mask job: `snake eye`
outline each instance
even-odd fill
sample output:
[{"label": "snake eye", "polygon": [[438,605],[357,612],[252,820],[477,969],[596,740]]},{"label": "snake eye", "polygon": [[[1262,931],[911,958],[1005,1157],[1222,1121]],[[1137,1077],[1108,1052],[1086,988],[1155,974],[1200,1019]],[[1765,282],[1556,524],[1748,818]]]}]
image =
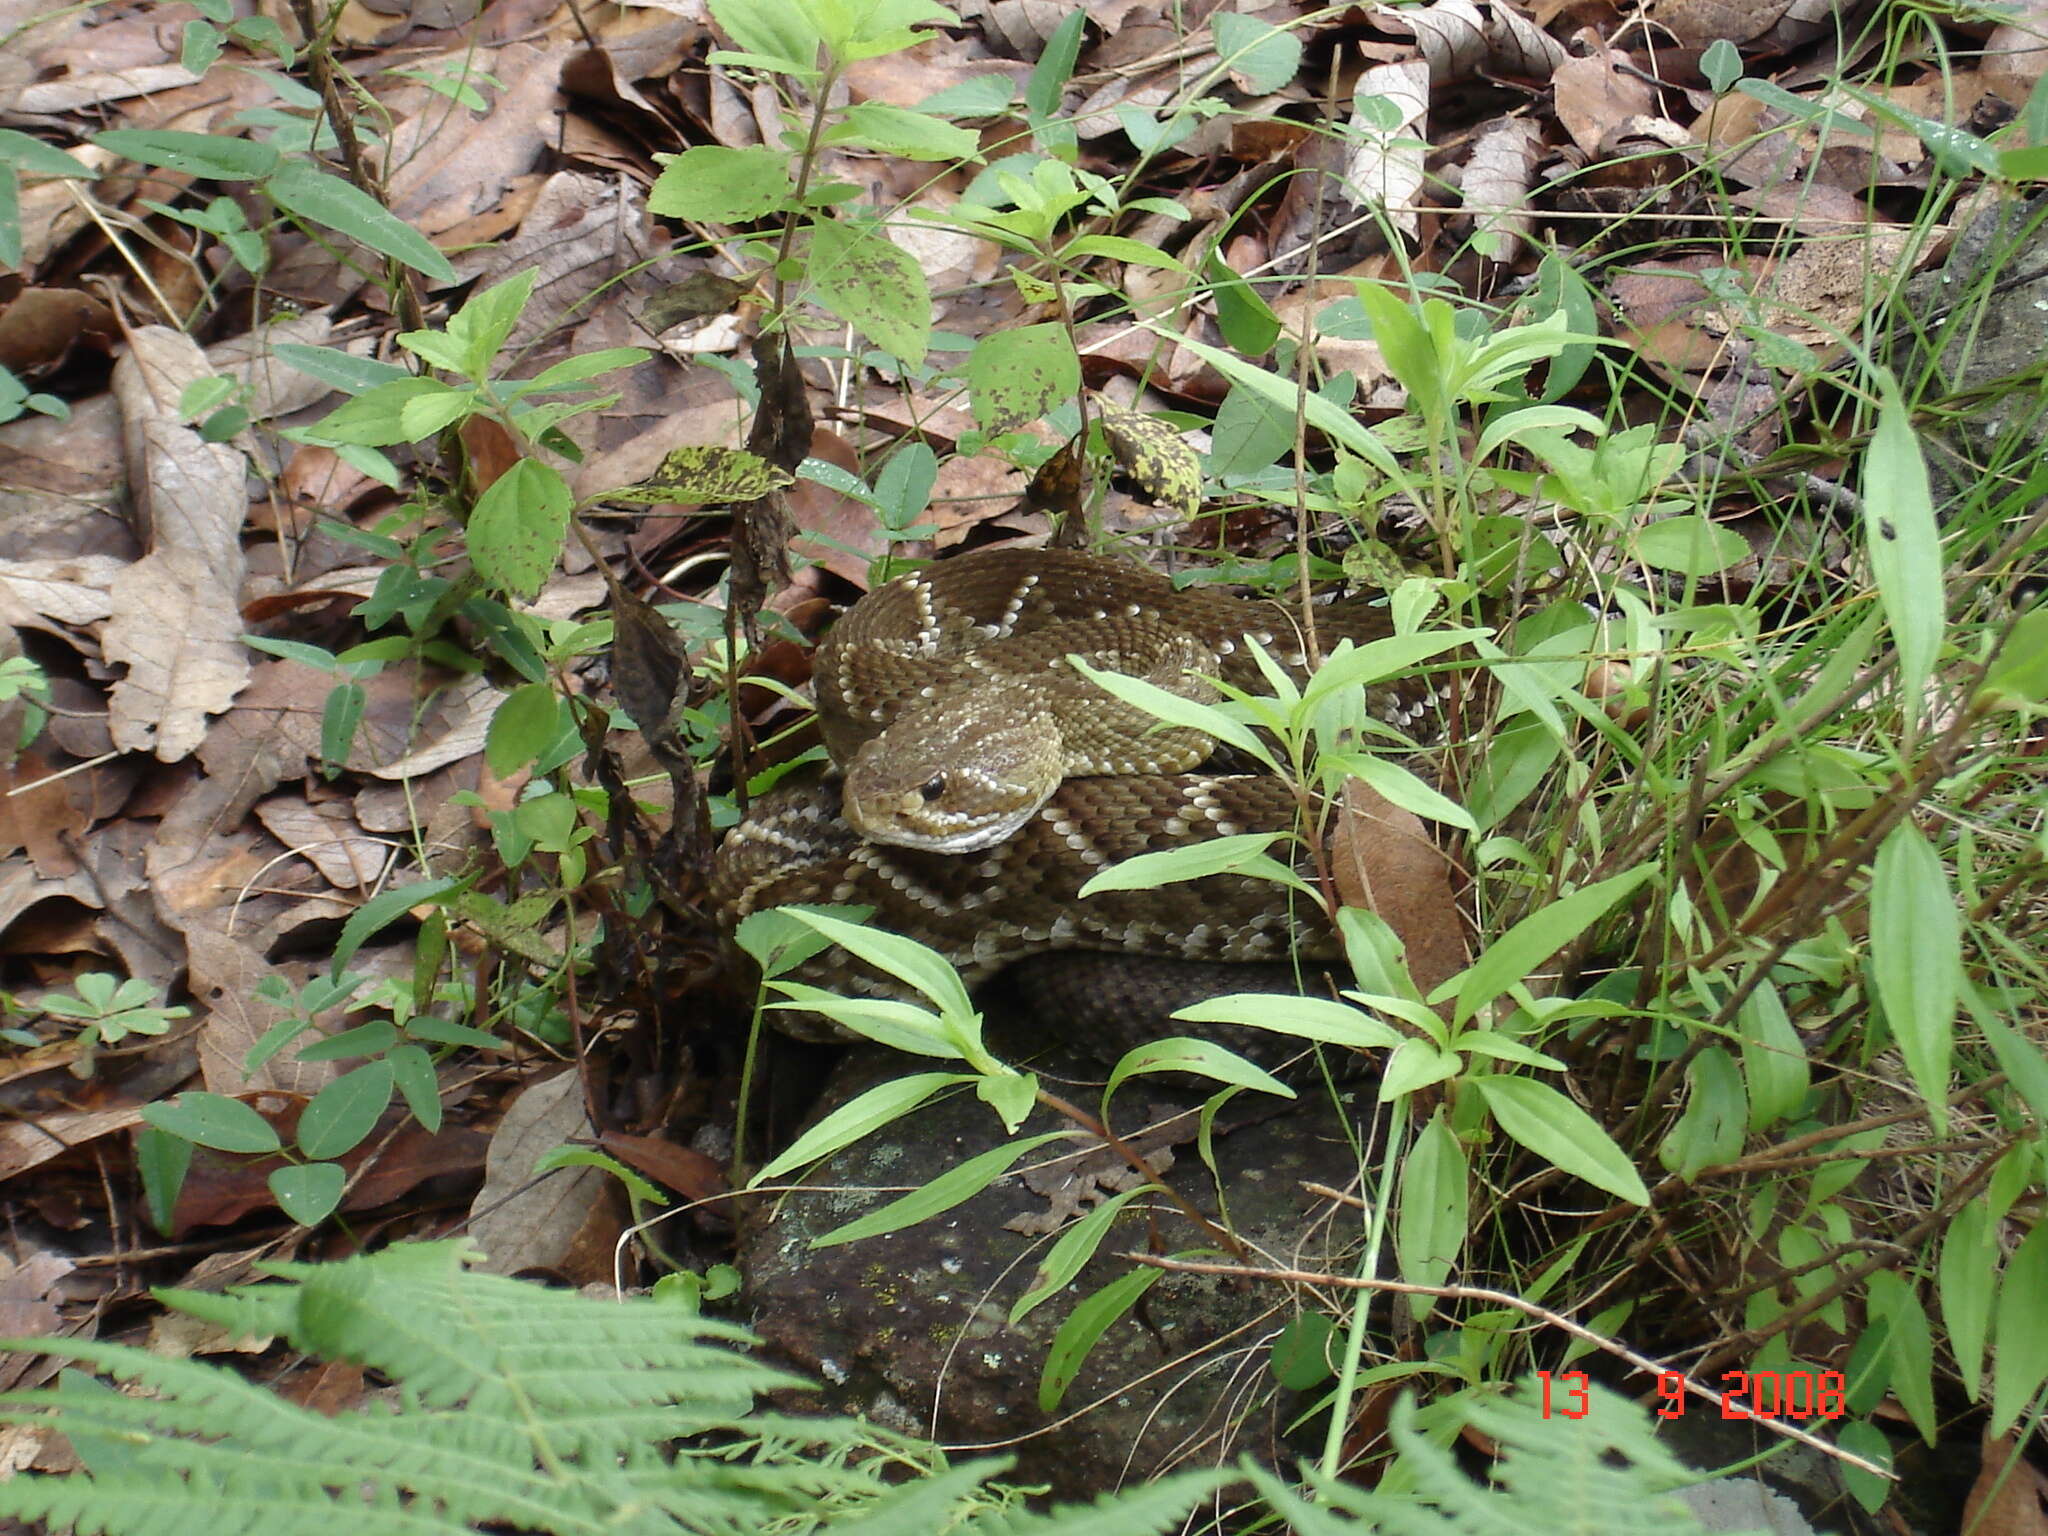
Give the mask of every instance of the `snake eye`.
[{"label": "snake eye", "polygon": [[946,790],[946,780],[943,773],[932,777],[922,785],[919,792],[926,803],[930,803],[942,797]]}]

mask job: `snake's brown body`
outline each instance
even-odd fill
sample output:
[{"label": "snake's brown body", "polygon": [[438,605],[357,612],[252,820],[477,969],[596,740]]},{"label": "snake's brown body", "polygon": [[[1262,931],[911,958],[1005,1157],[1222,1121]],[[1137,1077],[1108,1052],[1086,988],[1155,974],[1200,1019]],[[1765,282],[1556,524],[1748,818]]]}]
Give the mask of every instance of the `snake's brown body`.
[{"label": "snake's brown body", "polygon": [[[759,800],[719,851],[712,894],[731,923],[764,908],[799,902],[871,905],[876,925],[916,938],[947,956],[972,985],[1022,957],[1066,949],[1181,960],[1244,962],[1336,957],[1335,940],[1316,904],[1272,882],[1225,873],[1150,890],[1078,894],[1097,871],[1126,859],[1241,832],[1292,832],[1299,807],[1286,785],[1267,774],[1153,772],[1154,743],[1119,726],[1081,750],[1082,769],[1070,772],[998,842],[956,853],[867,838],[842,813],[840,778],[831,773],[787,784]],[[1089,733],[1106,698],[1064,665],[1070,650],[1155,671],[1195,646],[1225,681],[1264,691],[1245,639],[1254,636],[1292,671],[1301,665],[1299,632],[1283,607],[1208,591],[1178,592],[1162,578],[1120,562],[1055,551],[1004,551],[959,558],[875,590],[844,617],[820,650],[815,670],[821,723],[837,764],[890,748],[890,723],[938,705],[941,715],[998,702],[946,745],[950,788],[975,769],[971,753],[1006,725],[1021,690],[1026,711],[1050,711],[1064,736]],[[829,950],[801,974],[815,984],[898,996],[902,990]],[[1335,620],[1323,642],[1385,632],[1384,616],[1367,609]],[[1406,715],[1412,698],[1388,690],[1376,712],[1391,719]],[[993,646],[995,664],[968,661]]]}]

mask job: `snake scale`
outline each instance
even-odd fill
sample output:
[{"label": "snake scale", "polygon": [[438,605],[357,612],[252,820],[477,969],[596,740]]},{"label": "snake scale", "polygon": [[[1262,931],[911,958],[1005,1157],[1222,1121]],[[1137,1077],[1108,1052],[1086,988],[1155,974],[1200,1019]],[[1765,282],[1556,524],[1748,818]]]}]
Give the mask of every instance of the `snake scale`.
[{"label": "snake scale", "polygon": [[[1125,956],[1135,972],[1158,960],[1233,962],[1336,958],[1335,941],[1320,912],[1275,884],[1229,873],[1153,889],[1078,895],[1095,872],[1124,859],[1232,834],[1293,829],[1298,805],[1286,785],[1266,774],[1216,771],[1207,739],[1121,707],[1067,663],[1071,654],[1197,699],[1214,693],[1196,674],[1262,693],[1267,689],[1248,637],[1298,678],[1304,663],[1297,621],[1282,604],[1180,589],[1135,564],[1071,552],[1003,550],[963,555],[879,586],[843,616],[816,653],[814,673],[821,729],[837,771],[792,778],[755,802],[718,852],[711,893],[728,924],[767,907],[800,902],[871,905],[876,925],[913,937],[944,954],[973,986],[1023,958],[1070,950]],[[902,987],[830,949],[799,971],[799,979],[845,991],[902,996]],[[1390,628],[1380,609],[1317,610],[1318,640],[1377,638]],[[1417,693],[1388,687],[1369,700],[1375,714],[1399,725],[1414,717]],[[838,1028],[806,1014],[778,1020],[796,1033],[833,1038]]]}]

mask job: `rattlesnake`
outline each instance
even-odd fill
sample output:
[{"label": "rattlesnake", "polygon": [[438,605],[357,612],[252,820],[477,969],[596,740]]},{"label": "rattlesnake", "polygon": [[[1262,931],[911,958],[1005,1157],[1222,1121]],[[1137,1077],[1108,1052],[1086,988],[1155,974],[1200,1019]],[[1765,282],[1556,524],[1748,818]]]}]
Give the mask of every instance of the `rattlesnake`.
[{"label": "rattlesnake", "polygon": [[[1185,677],[1189,668],[1260,693],[1266,686],[1248,636],[1297,676],[1303,663],[1299,625],[1284,606],[1208,590],[1178,591],[1165,578],[1123,562],[1069,552],[1003,550],[964,555],[883,585],[850,609],[820,648],[814,666],[820,723],[831,756],[846,771],[799,778],[758,799],[718,852],[711,891],[726,921],[795,901],[873,906],[875,923],[937,948],[974,984],[1022,957],[1064,950],[1225,962],[1337,957],[1335,939],[1317,906],[1268,881],[1224,873],[1152,890],[1077,894],[1096,871],[1124,859],[1241,832],[1292,831],[1300,808],[1289,786],[1267,774],[1200,771],[1211,743],[1189,731],[1157,732],[1151,717],[1125,712],[1066,664],[1070,652],[1199,698],[1212,690]],[[901,989],[830,950],[799,974],[817,984],[895,996]],[[1387,633],[1380,610],[1318,611],[1321,644]],[[1384,687],[1370,701],[1379,717],[1403,724],[1416,713],[1417,691]]]}]

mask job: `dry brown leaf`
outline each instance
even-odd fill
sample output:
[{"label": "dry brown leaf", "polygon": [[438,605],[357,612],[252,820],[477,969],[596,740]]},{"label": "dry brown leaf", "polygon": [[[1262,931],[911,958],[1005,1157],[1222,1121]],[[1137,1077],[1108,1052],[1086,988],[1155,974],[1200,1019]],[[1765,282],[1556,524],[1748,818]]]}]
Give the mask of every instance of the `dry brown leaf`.
[{"label": "dry brown leaf", "polygon": [[1597,43],[1587,56],[1563,60],[1554,71],[1555,110],[1559,121],[1579,149],[1589,156],[1598,156],[1611,129],[1632,117],[1654,115],[1655,94],[1645,80],[1619,70],[1617,56]]},{"label": "dry brown leaf", "polygon": [[1435,0],[1430,5],[1409,9],[1374,8],[1369,14],[1375,27],[1394,34],[1412,36],[1429,69],[1431,84],[1440,86],[1476,76],[1489,54],[1487,18],[1471,0]]},{"label": "dry brown leaf", "polygon": [[1354,116],[1352,127],[1360,136],[1349,157],[1343,177],[1360,207],[1385,210],[1391,225],[1412,241],[1419,231],[1419,215],[1413,207],[1424,183],[1424,166],[1427,149],[1430,66],[1420,60],[1372,67],[1360,80],[1357,95],[1390,101],[1400,114],[1397,128],[1385,133]]},{"label": "dry brown leaf", "polygon": [[482,1267],[491,1273],[508,1274],[527,1269],[547,1269],[575,1284],[612,1282],[613,1244],[622,1226],[616,1182],[598,1168],[571,1167],[536,1176],[533,1167],[539,1156],[567,1142],[591,1140],[595,1130],[586,1113],[582,1080],[573,1068],[529,1085],[506,1111],[490,1144],[483,1186],[472,1203],[469,1234],[487,1256]]},{"label": "dry brown leaf", "polygon": [[489,722],[506,695],[478,676],[445,691],[435,718],[424,726],[426,741],[404,755],[367,768],[367,772],[381,779],[401,780],[422,775],[480,751]]},{"label": "dry brown leaf", "polygon": [[392,851],[386,840],[362,833],[347,802],[329,800],[313,804],[295,796],[279,796],[259,802],[254,812],[270,834],[294,853],[310,862],[330,884],[344,891],[362,891],[377,881],[390,861]]},{"label": "dry brown leaf", "polygon": [[1361,780],[1347,780],[1331,840],[1333,875],[1342,902],[1377,913],[1403,942],[1410,974],[1425,994],[1469,964],[1464,925],[1453,894],[1450,865],[1417,816],[1394,805]]},{"label": "dry brown leaf", "polygon": [[83,628],[107,617],[112,610],[108,591],[115,577],[128,563],[109,556],[82,555],[59,559],[0,561],[0,621],[17,628],[34,628],[61,634],[64,627]]},{"label": "dry brown leaf", "polygon": [[2027,1459],[2011,1434],[1996,1438],[1986,1428],[1980,1470],[1965,1503],[1961,1528],[1975,1536],[2048,1536],[2048,1513],[2044,1513],[2044,1501],[2048,1501],[2048,1478]]},{"label": "dry brown leaf", "polygon": [[1504,265],[1513,264],[1534,226],[1534,216],[1528,202],[1542,139],[1537,125],[1524,119],[1506,119],[1483,131],[1473,145],[1461,189],[1464,210],[1473,220],[1472,242],[1485,259]]},{"label": "dry brown leaf", "polygon": [[1790,0],[1651,0],[1644,8],[1646,14],[1675,37],[1682,46],[1703,48],[1719,39],[1739,45],[1768,33],[1789,7]]},{"label": "dry brown leaf", "polygon": [[205,1088],[229,1096],[267,1088],[310,1096],[340,1074],[340,1063],[328,1062],[302,1063],[291,1046],[267,1059],[252,1074],[244,1069],[248,1053],[290,1010],[257,994],[259,983],[278,974],[246,940],[229,932],[230,909],[218,909],[193,916],[184,926],[189,962],[189,987],[195,1001],[206,1010],[196,1040]]},{"label": "dry brown leaf", "polygon": [[134,332],[130,352],[117,362],[112,383],[123,414],[131,493],[149,553],[114,576],[108,595],[113,613],[100,634],[105,658],[129,668],[110,697],[110,727],[118,748],[153,752],[162,762],[178,761],[193,752],[205,734],[207,717],[227,709],[248,678],[248,651],[241,645],[240,588],[245,565],[240,536],[247,508],[242,459],[229,448],[205,441],[178,418],[180,392],[212,372],[199,348],[183,334],[160,326]]}]

